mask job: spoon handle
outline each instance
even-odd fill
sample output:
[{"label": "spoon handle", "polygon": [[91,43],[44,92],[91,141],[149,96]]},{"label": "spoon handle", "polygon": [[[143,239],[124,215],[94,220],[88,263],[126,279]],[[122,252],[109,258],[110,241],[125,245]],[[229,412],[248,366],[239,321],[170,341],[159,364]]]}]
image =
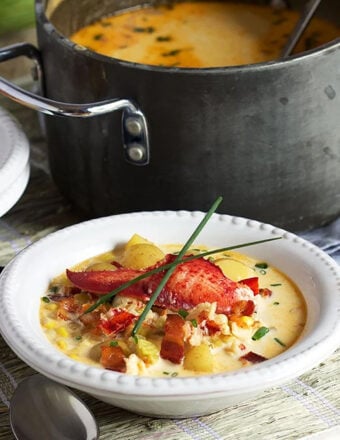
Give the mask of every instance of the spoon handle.
[{"label": "spoon handle", "polygon": [[320,4],[322,0],[311,0],[307,2],[307,3],[301,15],[299,20],[296,25],[287,42],[281,54],[281,58],[286,58],[291,54],[302,35]]}]

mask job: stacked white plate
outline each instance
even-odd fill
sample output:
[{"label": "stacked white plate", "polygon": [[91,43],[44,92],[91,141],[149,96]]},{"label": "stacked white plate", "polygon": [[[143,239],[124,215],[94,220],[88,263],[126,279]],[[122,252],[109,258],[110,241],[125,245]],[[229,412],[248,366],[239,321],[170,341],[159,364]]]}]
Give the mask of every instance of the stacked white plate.
[{"label": "stacked white plate", "polygon": [[30,173],[29,156],[29,142],[16,120],[7,112],[0,107],[0,217],[9,211],[19,199],[23,193],[27,185]]}]

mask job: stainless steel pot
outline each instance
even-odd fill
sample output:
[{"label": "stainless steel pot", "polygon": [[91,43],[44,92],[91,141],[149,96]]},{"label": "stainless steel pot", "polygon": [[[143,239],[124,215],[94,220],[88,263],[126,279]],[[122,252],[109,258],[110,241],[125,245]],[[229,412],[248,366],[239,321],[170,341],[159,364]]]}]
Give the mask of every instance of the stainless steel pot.
[{"label": "stainless steel pot", "polygon": [[[46,127],[51,171],[55,181],[64,195],[93,216],[136,210],[173,209],[206,210],[218,195],[224,195],[223,212],[257,219],[295,230],[306,229],[324,224],[340,214],[340,39],[318,49],[283,60],[262,64],[220,68],[196,69],[167,68],[131,63],[105,57],[74,45],[67,37],[78,28],[103,15],[138,4],[138,0],[107,0],[100,2],[92,0],[36,0],[37,27],[39,50],[25,44],[0,50],[0,62],[23,54],[35,60],[38,76],[43,83],[44,99],[21,90],[4,80],[0,80],[0,92],[46,114]],[[327,2],[326,12],[337,11],[337,0]]]}]

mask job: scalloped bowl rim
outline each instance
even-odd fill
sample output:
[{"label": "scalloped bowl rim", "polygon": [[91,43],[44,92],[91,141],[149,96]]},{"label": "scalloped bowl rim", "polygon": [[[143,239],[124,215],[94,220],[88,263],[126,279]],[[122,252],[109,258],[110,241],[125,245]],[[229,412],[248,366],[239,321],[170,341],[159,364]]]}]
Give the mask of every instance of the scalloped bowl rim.
[{"label": "scalloped bowl rim", "polygon": [[[285,382],[311,369],[332,354],[340,344],[340,268],[334,260],[311,243],[291,233],[271,225],[240,217],[235,217],[224,214],[214,214],[196,241],[211,246],[219,247],[249,241],[281,236],[282,240],[247,248],[243,251],[254,256],[269,255],[268,261],[281,261],[280,269],[289,275],[298,286],[309,286],[308,292],[303,291],[308,308],[306,327],[300,339],[290,348],[280,355],[263,363],[232,372],[200,376],[167,378],[157,377],[141,377],[118,373],[80,363],[66,356],[51,345],[40,328],[38,312],[39,302],[50,279],[67,267],[86,258],[110,249],[116,244],[128,239],[135,231],[158,243],[184,242],[204,215],[198,211],[155,211],[114,215],[80,223],[52,233],[21,251],[6,267],[0,279],[0,330],[7,343],[20,358],[34,369],[51,378],[66,385],[100,396],[187,398],[191,396],[201,396],[236,395],[259,391]],[[222,230],[228,238],[229,242],[220,241]],[[29,302],[22,304],[32,291]],[[235,239],[239,236],[245,239]]]}]

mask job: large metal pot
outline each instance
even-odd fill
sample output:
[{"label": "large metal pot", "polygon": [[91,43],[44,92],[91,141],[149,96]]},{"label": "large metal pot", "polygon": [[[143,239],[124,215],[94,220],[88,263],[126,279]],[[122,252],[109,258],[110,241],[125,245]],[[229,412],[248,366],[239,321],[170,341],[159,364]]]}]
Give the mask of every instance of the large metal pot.
[{"label": "large metal pot", "polygon": [[[66,37],[80,27],[108,13],[138,4],[139,0],[107,0],[99,2],[92,0],[36,0],[36,11],[39,52],[31,46],[21,45],[0,51],[0,62],[22,53],[33,58],[42,69],[45,99],[41,100],[15,87],[4,80],[0,80],[0,92],[50,115],[60,114],[69,117],[47,116],[45,121],[52,175],[63,194],[80,207],[94,216],[136,210],[173,209],[206,210],[218,195],[224,195],[223,212],[259,219],[291,229],[300,230],[324,224],[340,214],[340,39],[322,47],[284,60],[261,64],[222,68],[194,69],[166,68],[131,63],[105,57],[76,46]],[[325,2],[329,13],[337,11],[337,0]],[[120,112],[106,113],[118,109],[123,109],[123,125]],[[82,105],[65,105],[60,102]]]}]

